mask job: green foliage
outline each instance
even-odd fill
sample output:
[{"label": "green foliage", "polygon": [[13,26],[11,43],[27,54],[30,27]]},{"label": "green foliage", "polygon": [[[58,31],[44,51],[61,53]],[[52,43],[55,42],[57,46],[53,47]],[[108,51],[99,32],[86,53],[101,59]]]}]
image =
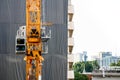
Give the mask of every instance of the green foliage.
[{"label": "green foliage", "polygon": [[75,72],[82,73],[84,68],[84,63],[82,62],[78,62],[74,64],[73,68]]},{"label": "green foliage", "polygon": [[120,66],[120,61],[118,61],[117,66]]},{"label": "green foliage", "polygon": [[95,61],[90,62],[93,64],[93,70],[99,70],[100,67],[96,59]]},{"label": "green foliage", "polygon": [[91,63],[90,62],[86,62],[85,65],[85,71],[88,72],[92,72],[93,71],[93,67]]},{"label": "green foliage", "polygon": [[111,63],[110,66],[117,66],[117,64],[115,63]]},{"label": "green foliage", "polygon": [[97,61],[88,61],[86,62],[78,62],[73,65],[73,67],[75,74],[75,80],[88,80],[88,77],[86,75],[82,74],[79,74],[83,72],[85,66],[85,71],[88,72],[92,72],[94,68],[95,69],[99,69],[99,63],[98,65]]},{"label": "green foliage", "polygon": [[78,72],[75,72],[75,79],[73,80],[88,80],[88,77],[87,76],[83,74],[79,74]]},{"label": "green foliage", "polygon": [[[82,73],[84,69],[85,66],[85,71],[88,72],[92,72],[94,68],[95,69],[99,69],[99,65],[98,65],[97,61],[88,61],[86,62],[78,62],[74,64],[73,68],[75,72],[77,72]],[[94,67],[93,68],[93,66],[94,66]]]},{"label": "green foliage", "polygon": [[111,63],[110,66],[120,66],[120,61],[116,62],[118,63]]}]

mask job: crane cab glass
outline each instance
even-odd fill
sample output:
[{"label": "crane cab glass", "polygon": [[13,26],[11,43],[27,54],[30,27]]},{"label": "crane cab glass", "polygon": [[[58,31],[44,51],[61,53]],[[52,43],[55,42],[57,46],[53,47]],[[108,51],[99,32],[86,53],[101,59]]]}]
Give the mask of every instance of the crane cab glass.
[{"label": "crane cab glass", "polygon": [[17,39],[17,44],[25,44],[25,40],[23,39]]},{"label": "crane cab glass", "polygon": [[25,45],[17,45],[16,48],[17,51],[25,51]]},{"label": "crane cab glass", "polygon": [[16,40],[16,44],[15,48],[16,54],[25,54],[26,50],[25,39],[23,38],[17,38]]}]

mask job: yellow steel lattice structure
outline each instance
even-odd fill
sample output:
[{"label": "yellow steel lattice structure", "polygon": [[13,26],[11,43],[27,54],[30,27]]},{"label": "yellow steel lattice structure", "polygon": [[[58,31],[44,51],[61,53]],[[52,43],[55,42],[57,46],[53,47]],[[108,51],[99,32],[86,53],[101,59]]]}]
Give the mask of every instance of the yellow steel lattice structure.
[{"label": "yellow steel lattice structure", "polygon": [[41,0],[26,0],[26,58],[25,56],[26,64],[26,80],[38,80],[38,78],[41,74],[42,66],[42,61],[44,60],[42,56],[41,57],[42,47],[41,32]]}]

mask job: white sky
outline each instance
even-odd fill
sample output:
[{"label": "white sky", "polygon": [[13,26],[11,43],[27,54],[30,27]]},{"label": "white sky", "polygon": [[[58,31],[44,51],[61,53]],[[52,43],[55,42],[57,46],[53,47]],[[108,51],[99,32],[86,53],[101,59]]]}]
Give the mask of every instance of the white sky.
[{"label": "white sky", "polygon": [[73,36],[74,37],[74,41],[75,45],[74,46],[73,53],[79,53],[83,51],[87,51],[88,52],[88,56],[96,53],[102,51],[109,51],[113,52],[113,55],[120,55],[120,0],[72,0],[72,4],[74,5],[74,19],[73,17],[74,24],[74,28],[75,28]]}]

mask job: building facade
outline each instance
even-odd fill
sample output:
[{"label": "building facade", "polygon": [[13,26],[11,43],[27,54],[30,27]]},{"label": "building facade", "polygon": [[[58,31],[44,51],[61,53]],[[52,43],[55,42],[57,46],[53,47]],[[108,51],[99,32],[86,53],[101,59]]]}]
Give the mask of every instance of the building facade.
[{"label": "building facade", "polygon": [[72,20],[73,20],[74,10],[74,8],[72,4],[71,5],[71,0],[68,0],[68,68],[67,77],[68,79],[66,80],[74,80],[74,72],[72,68],[74,61],[74,56],[72,52],[74,45],[74,38],[72,37],[74,29],[74,24]]},{"label": "building facade", "polygon": [[112,52],[101,52],[100,51],[99,56],[94,57],[94,60],[97,60],[98,64],[99,64],[101,69],[104,67],[106,69],[108,69],[109,68],[111,63],[117,63],[120,59],[120,57],[118,56],[112,56]]},{"label": "building facade", "polygon": [[112,52],[100,52],[99,55],[99,62],[98,60],[100,67],[101,69],[104,65],[103,64],[103,59],[108,56],[112,56]]},{"label": "building facade", "polygon": [[120,57],[112,56],[106,56],[108,57],[104,57],[102,60],[103,64],[102,67],[103,65],[106,69],[109,68],[111,63],[117,63],[120,59]]},{"label": "building facade", "polygon": [[[42,0],[42,21],[45,22],[51,22],[52,24],[52,26],[46,28],[49,29],[50,27],[51,31],[51,37],[49,41],[48,42],[48,53],[45,55],[43,55],[45,60],[43,63],[42,76],[42,80],[67,80],[67,60],[68,50],[67,52],[68,44],[68,29],[67,25],[68,5],[68,0]],[[25,18],[26,14],[25,14],[26,12],[25,7],[26,9],[25,0],[1,0],[0,5],[0,80],[25,80],[25,62],[24,59],[23,61],[24,55],[16,55],[15,52],[15,39],[17,31],[20,26],[26,25],[26,20]]]},{"label": "building facade", "polygon": [[100,58],[103,58],[107,56],[112,56],[112,52],[100,52],[99,55]]}]

